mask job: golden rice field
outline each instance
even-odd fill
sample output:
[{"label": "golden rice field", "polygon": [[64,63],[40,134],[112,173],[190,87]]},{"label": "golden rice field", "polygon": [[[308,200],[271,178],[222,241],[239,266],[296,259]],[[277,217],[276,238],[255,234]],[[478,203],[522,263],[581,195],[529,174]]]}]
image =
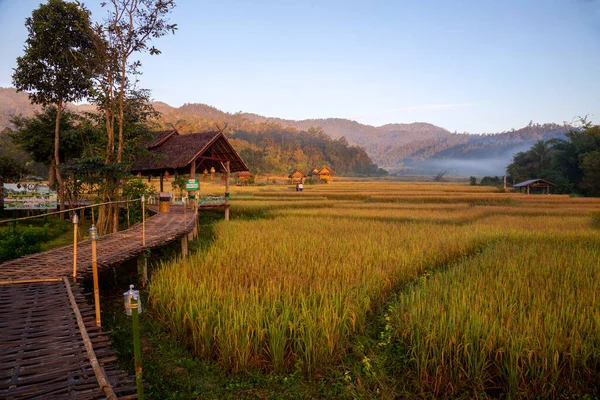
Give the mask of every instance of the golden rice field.
[{"label": "golden rice field", "polygon": [[215,223],[212,241],[208,249],[165,264],[154,273],[150,288],[151,304],[166,329],[200,356],[213,359],[232,372],[254,370],[282,372],[301,369],[309,378],[339,367],[357,335],[363,335],[374,320],[386,318],[376,348],[364,357],[402,357],[401,371],[389,366],[385,378],[403,380],[410,387],[437,397],[467,392],[516,397],[558,397],[566,393],[598,393],[600,361],[600,199],[498,193],[496,188],[472,187],[465,184],[426,184],[383,182],[335,182],[329,185],[306,186],[301,194],[286,186],[232,188],[232,221]]}]

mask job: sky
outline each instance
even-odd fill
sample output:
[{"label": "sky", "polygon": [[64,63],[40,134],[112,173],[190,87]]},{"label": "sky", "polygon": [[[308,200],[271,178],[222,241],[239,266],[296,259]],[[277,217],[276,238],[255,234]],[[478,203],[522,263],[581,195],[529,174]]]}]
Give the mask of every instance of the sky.
[{"label": "sky", "polygon": [[[141,55],[142,67],[141,87],[151,89],[153,98],[177,107],[187,103],[205,103],[232,114],[239,111],[294,120],[332,117],[353,119],[361,123],[378,126],[389,123],[428,122],[457,132],[488,133],[521,128],[529,123],[572,122],[578,117],[587,115],[596,124],[600,119],[600,0],[394,0],[390,1],[328,0],[253,0],[176,0],[177,6],[169,20],[179,25],[176,34],[156,40],[153,44],[163,52],[159,56]],[[0,0],[0,87],[10,87],[12,72],[27,36],[24,22],[41,0]],[[85,0],[94,20],[101,20],[106,15],[98,0]]]}]

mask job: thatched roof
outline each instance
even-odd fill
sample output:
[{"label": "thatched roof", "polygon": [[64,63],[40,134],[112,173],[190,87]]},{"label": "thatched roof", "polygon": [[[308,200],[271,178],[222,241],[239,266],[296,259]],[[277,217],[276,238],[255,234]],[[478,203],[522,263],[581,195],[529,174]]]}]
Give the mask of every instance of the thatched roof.
[{"label": "thatched roof", "polygon": [[248,178],[254,176],[248,171],[241,171],[243,172],[239,172],[235,175],[239,178]]},{"label": "thatched roof", "polygon": [[299,174],[302,178],[306,177],[306,175],[297,169],[294,169],[288,176],[288,178],[293,178],[294,176]]},{"label": "thatched roof", "polygon": [[319,170],[318,168],[314,168],[306,175],[308,176],[319,175]]},{"label": "thatched roof", "polygon": [[329,174],[330,175],[334,175],[334,173],[331,169],[326,166],[323,166],[318,172],[319,175],[325,175]]},{"label": "thatched roof", "polygon": [[147,147],[148,153],[137,158],[132,168],[132,173],[143,172],[147,173],[168,171],[172,172],[177,171],[188,174],[192,162],[196,159],[196,171],[213,167],[218,171],[223,171],[226,160],[230,162],[230,172],[239,172],[248,170],[247,166],[221,131],[214,131],[181,135],[175,130],[158,132],[154,141]]}]

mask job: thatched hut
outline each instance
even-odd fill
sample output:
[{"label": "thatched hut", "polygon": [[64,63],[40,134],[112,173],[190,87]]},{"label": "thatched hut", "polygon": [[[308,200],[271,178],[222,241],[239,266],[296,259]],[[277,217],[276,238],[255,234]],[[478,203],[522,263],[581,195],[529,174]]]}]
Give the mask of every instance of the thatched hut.
[{"label": "thatched hut", "polygon": [[248,171],[241,171],[243,172],[238,172],[236,175],[236,185],[244,186],[249,184],[254,176]]},{"label": "thatched hut", "polygon": [[306,175],[297,169],[293,170],[288,176],[288,178],[290,178],[292,182],[292,184],[303,183],[304,183],[304,179],[306,178]]},{"label": "thatched hut", "polygon": [[[247,171],[249,169],[221,131],[213,131],[181,135],[175,130],[157,132],[155,140],[147,146],[148,152],[137,158],[132,167],[132,173],[151,176],[160,176],[161,186],[165,176],[180,174],[189,174],[191,178],[195,178],[196,171],[217,171],[222,173]],[[229,163],[229,171],[226,171],[226,163]]]},{"label": "thatched hut", "polygon": [[334,174],[332,170],[326,166],[324,166],[318,171],[319,181],[321,181],[319,182],[330,183]]}]

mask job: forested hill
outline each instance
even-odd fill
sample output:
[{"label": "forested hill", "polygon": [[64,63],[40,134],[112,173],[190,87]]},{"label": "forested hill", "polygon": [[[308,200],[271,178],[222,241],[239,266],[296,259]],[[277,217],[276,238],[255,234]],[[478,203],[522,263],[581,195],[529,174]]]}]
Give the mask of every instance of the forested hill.
[{"label": "forested hill", "polygon": [[[333,118],[296,121],[266,117],[249,113],[227,113],[205,104],[186,104],[177,108],[161,102],[155,102],[154,106],[162,115],[161,123],[166,127],[175,126],[180,132],[185,133],[226,126],[228,135],[236,140],[236,147],[250,159],[260,160],[260,164],[253,165],[254,169],[265,171],[270,168],[281,170],[304,166],[310,168],[322,161],[340,169],[337,173],[352,173],[363,174],[374,171],[374,166],[365,167],[372,162],[393,172],[430,174],[445,170],[454,175],[503,175],[505,166],[510,163],[514,153],[528,148],[538,140],[564,136],[571,128],[567,125],[547,124],[531,124],[519,129],[500,133],[480,134],[452,133],[445,129],[428,123],[390,124],[377,127],[358,123],[347,119]],[[9,125],[8,115],[15,112],[31,113],[32,109],[24,93],[15,94],[14,89],[0,89],[0,128]],[[331,156],[325,153],[337,146],[343,146],[347,143],[349,149],[353,144],[364,147],[366,154],[355,147],[354,161],[346,160],[352,151],[338,150]],[[357,156],[361,167],[355,167]],[[335,140],[330,142],[323,133]],[[264,158],[259,155],[258,150],[262,151]],[[303,152],[298,152],[297,144]]]}]

